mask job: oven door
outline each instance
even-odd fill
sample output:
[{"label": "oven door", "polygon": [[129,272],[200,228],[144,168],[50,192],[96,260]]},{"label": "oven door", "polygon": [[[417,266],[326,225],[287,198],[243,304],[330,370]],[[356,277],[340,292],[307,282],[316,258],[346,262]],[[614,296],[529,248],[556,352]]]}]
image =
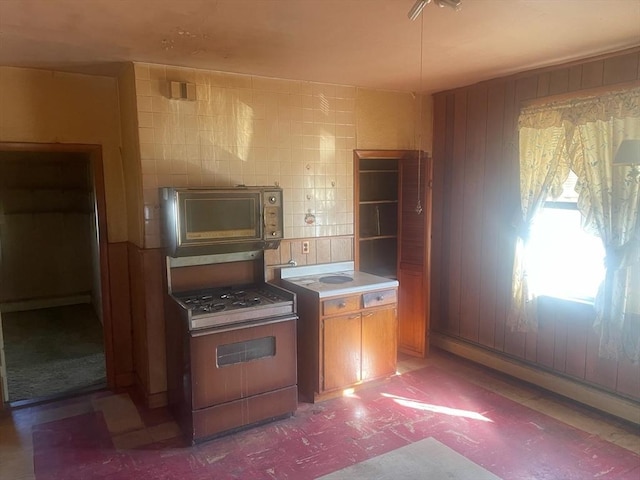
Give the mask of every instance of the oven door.
[{"label": "oven door", "polygon": [[297,380],[296,363],[296,317],[292,316],[277,322],[259,322],[232,329],[216,329],[194,332],[191,339],[192,409],[196,410],[257,395],[295,385]]}]

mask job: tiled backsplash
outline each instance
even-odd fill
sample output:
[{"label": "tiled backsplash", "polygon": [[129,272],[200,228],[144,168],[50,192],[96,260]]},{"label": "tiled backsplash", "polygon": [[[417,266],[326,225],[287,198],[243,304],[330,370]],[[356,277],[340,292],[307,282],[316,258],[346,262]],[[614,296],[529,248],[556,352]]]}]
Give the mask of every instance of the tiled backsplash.
[{"label": "tiled backsplash", "polygon": [[[355,146],[355,87],[286,80],[146,64],[135,64],[135,71],[142,177],[144,193],[146,248],[152,248],[160,245],[160,226],[158,192],[159,186],[248,185],[280,185],[285,190],[285,237],[290,239],[353,235],[353,150]],[[196,83],[196,101],[170,100],[167,93],[169,80]]]},{"label": "tiled backsplash", "polygon": [[[271,280],[279,278],[279,270],[281,265],[285,265],[292,260],[299,266],[340,262],[353,260],[353,236],[345,236],[343,237],[317,238],[307,238],[291,240],[282,240],[280,247],[276,250],[265,250],[265,272],[266,280]],[[309,242],[309,253],[303,253],[303,242]]]}]

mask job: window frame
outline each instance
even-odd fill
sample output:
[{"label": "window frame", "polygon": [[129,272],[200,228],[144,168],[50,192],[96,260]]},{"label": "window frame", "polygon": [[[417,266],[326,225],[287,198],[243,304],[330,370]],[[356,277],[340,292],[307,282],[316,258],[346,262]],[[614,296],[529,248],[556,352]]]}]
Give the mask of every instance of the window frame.
[{"label": "window frame", "polygon": [[[530,287],[536,298],[544,297],[591,305],[594,305],[597,294],[597,287],[592,296],[580,295],[570,295],[566,290],[563,292],[552,292],[548,290],[543,290],[539,288],[532,275],[530,275]],[[543,214],[546,209],[553,210],[563,210],[573,212],[577,212],[580,217],[580,228],[584,234],[589,235],[589,233],[585,232],[582,226],[581,215],[576,201],[554,200],[548,197],[536,215],[538,217]],[[605,270],[603,268],[599,273],[599,284],[604,278]],[[530,250],[526,254],[529,263],[534,258]],[[539,218],[535,218],[532,227],[532,233]],[[595,236],[601,245],[601,240],[599,236]],[[604,248],[602,245],[602,253],[604,261]],[[532,270],[530,265],[528,270]],[[551,273],[546,274],[551,276]],[[563,252],[567,250],[562,249]]]}]

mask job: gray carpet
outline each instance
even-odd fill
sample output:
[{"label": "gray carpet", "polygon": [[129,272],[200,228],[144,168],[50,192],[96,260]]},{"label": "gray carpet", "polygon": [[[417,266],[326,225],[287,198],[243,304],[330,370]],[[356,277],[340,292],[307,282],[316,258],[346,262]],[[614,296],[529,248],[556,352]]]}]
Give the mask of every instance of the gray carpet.
[{"label": "gray carpet", "polygon": [[321,477],[319,480],[443,480],[500,480],[500,478],[433,438],[427,438],[343,469]]},{"label": "gray carpet", "polygon": [[9,401],[32,399],[67,394],[87,388],[104,384],[106,380],[102,330],[102,326],[90,305],[83,304],[20,312],[2,313],[2,324],[5,347]]}]

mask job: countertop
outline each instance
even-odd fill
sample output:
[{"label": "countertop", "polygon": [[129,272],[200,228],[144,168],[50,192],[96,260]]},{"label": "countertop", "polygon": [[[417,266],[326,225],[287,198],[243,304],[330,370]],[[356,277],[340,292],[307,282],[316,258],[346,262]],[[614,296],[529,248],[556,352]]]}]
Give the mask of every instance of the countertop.
[{"label": "countertop", "polygon": [[[332,296],[352,294],[387,288],[393,288],[398,286],[399,281],[354,270],[354,262],[339,262],[339,263],[283,268],[281,272],[282,285],[285,289],[289,284],[315,292],[321,298]],[[339,276],[353,279],[342,283],[324,283],[319,280],[326,276]]]}]

